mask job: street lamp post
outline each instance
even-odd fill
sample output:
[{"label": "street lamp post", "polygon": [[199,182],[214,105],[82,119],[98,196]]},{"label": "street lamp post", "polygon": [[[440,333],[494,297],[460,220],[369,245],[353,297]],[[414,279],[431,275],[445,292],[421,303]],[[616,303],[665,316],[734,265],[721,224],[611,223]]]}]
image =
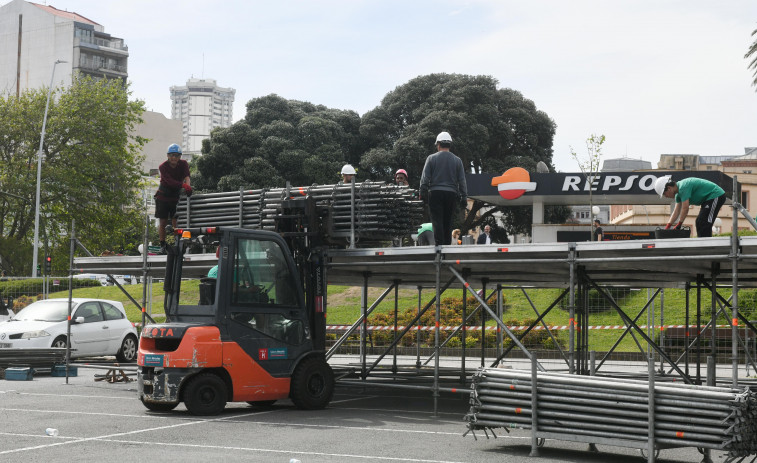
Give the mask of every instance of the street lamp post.
[{"label": "street lamp post", "polygon": [[38,248],[39,227],[40,209],[41,172],[42,162],[42,153],[46,127],[46,123],[51,96],[53,87],[54,75],[57,64],[67,62],[62,60],[56,60],[53,67],[44,115],[38,154],[37,176],[36,189],[35,218],[33,250],[32,277],[37,278]]}]

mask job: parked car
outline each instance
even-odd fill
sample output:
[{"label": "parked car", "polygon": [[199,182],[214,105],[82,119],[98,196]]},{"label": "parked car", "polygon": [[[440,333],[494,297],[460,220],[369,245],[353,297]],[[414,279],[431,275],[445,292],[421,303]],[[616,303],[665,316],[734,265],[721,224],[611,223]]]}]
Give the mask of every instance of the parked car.
[{"label": "parked car", "polygon": [[[127,319],[122,302],[97,299],[74,298],[71,321],[71,358],[94,356],[115,355],[119,362],[134,362],[137,354],[137,332],[135,326]],[[35,348],[66,347],[67,331],[67,319],[69,311],[69,300],[65,298],[37,301],[24,308],[8,320],[0,324],[0,348]]]}]

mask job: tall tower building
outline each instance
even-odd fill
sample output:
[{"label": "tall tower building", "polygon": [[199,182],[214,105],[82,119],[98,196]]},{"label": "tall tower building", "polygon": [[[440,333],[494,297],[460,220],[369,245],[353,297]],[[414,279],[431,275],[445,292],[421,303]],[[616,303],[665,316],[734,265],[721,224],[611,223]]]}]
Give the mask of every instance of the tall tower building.
[{"label": "tall tower building", "polygon": [[184,86],[174,86],[170,88],[172,107],[171,115],[172,119],[181,120],[183,127],[183,138],[182,143],[183,153],[188,157],[201,154],[202,139],[209,138],[211,130],[217,127],[229,127],[232,122],[233,105],[236,89],[219,87],[214,79],[198,79],[190,78]]},{"label": "tall tower building", "polygon": [[54,85],[70,85],[74,74],[78,72],[101,78],[127,79],[128,50],[123,39],[114,37],[104,32],[103,26],[77,13],[60,10],[52,6],[33,3],[22,0],[14,0],[0,7],[0,93],[16,95],[27,89],[49,86],[55,60],[66,61],[56,65]]}]

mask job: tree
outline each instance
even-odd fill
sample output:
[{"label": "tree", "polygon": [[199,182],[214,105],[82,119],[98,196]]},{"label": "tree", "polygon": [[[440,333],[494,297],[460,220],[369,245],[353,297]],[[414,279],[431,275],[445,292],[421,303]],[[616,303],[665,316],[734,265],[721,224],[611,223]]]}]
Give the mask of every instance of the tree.
[{"label": "tree", "polygon": [[282,187],[288,180],[292,185],[327,184],[339,181],[338,173],[345,162],[358,163],[360,154],[361,143],[359,130],[360,118],[356,112],[333,109],[311,103],[285,99],[273,94],[248,101],[246,118],[227,128],[214,130],[203,145],[203,156],[197,160],[197,175],[193,177],[193,184],[198,190],[213,191],[227,191],[239,189]]},{"label": "tree", "polygon": [[[586,139],[587,155],[584,159],[576,153],[572,147],[570,147],[571,152],[571,156],[577,163],[586,180],[589,193],[589,210],[593,212],[593,183],[599,178],[600,174],[602,150],[602,146],[605,141],[605,136],[592,134],[589,138]],[[592,219],[591,224],[592,232],[594,228],[594,223]]]},{"label": "tree", "polygon": [[757,87],[757,36],[757,28],[751,34],[755,39],[750,46],[748,51],[743,58],[748,59],[752,58],[748,65],[748,69],[752,69],[754,78],[752,84],[753,86]]},{"label": "tree", "polygon": [[[413,79],[386,95],[379,106],[364,115],[360,131],[366,141],[367,152],[361,159],[360,165],[373,179],[391,181],[394,171],[400,167],[408,170],[411,186],[418,187],[426,157],[432,152],[436,135],[442,131],[449,131],[453,138],[453,152],[462,159],[466,172],[490,172],[500,174],[510,167],[518,166],[534,172],[539,161],[552,165],[552,145],[556,126],[546,113],[538,110],[533,102],[513,89],[497,89],[497,80],[489,76],[473,76],[454,74],[431,74]],[[468,230],[485,223],[492,225],[496,232],[504,235],[515,232],[530,233],[531,213],[522,213],[523,208],[495,207],[478,214],[487,205],[476,200],[465,220],[458,222],[462,230]],[[496,226],[494,218],[500,213],[507,219]],[[559,208],[562,216],[566,208]]]},{"label": "tree", "polygon": [[[77,237],[92,250],[121,250],[127,243],[122,231],[139,218],[138,204],[141,178],[141,148],[147,140],[130,134],[141,120],[144,104],[140,101],[129,101],[129,88],[120,81],[76,77],[70,87],[55,89],[56,96],[50,103],[43,154],[40,201],[40,235],[49,246],[63,243],[68,250],[67,236],[72,220],[76,219]],[[31,248],[35,214],[37,152],[48,90],[43,88],[26,91],[20,96],[0,96],[0,208],[0,237],[5,244],[0,249],[2,262],[14,262],[9,270],[14,274],[30,274],[31,261],[24,262],[21,269],[17,260],[8,255],[9,243],[15,243],[16,252],[20,254]]]}]

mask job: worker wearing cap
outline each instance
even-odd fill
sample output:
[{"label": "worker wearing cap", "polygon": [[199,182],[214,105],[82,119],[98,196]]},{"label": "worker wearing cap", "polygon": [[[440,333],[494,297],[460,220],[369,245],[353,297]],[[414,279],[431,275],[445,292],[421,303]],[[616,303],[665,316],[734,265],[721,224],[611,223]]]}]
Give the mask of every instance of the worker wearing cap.
[{"label": "worker wearing cap", "polygon": [[670,229],[676,221],[675,229],[680,229],[688,214],[689,206],[694,205],[700,206],[699,214],[695,222],[697,237],[711,237],[713,225],[719,211],[726,199],[724,190],[716,184],[707,180],[695,177],[686,178],[677,182],[672,181],[670,175],[657,178],[654,186],[656,191],[661,197],[674,198],[676,203],[665,229]]},{"label": "worker wearing cap", "polygon": [[448,132],[440,132],[436,139],[436,146],[437,152],[428,156],[425,163],[420,183],[420,195],[422,200],[428,203],[436,245],[450,244],[451,238],[453,214],[458,203],[465,210],[467,203],[467,188],[462,160],[450,151],[452,139]]},{"label": "worker wearing cap", "polygon": [[352,182],[356,174],[354,167],[350,164],[346,164],[341,168],[342,182],[348,184]]},{"label": "worker wearing cap", "polygon": [[181,191],[184,190],[187,196],[191,196],[192,190],[190,183],[190,172],[188,163],[181,159],[182,151],[178,144],[171,144],[167,151],[167,160],[159,165],[160,181],[159,187],[155,195],[155,217],[159,219],[159,235],[161,252],[165,254],[166,242],[166,233],[165,228],[170,217],[173,227],[177,226],[176,210]]},{"label": "worker wearing cap", "polygon": [[398,169],[395,174],[395,184],[399,186],[408,186],[409,184],[408,179],[408,175],[405,169]]}]

